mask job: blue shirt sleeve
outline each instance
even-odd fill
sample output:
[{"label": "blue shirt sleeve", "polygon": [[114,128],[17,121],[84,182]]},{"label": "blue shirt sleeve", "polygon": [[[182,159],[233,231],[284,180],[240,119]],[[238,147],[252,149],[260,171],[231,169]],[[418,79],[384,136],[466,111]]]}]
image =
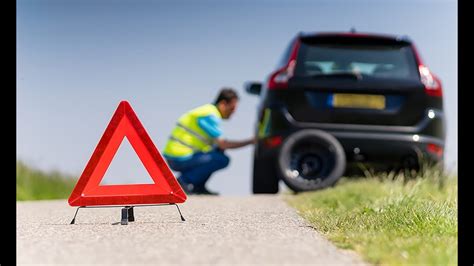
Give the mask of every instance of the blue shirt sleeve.
[{"label": "blue shirt sleeve", "polygon": [[216,138],[222,135],[222,131],[219,125],[220,125],[221,119],[213,115],[203,117],[199,117],[197,121],[199,126],[210,136],[213,138]]}]

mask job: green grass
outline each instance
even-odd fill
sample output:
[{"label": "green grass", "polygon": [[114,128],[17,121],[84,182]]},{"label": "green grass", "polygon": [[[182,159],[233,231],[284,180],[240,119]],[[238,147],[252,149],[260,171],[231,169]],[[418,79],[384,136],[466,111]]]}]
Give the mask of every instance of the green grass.
[{"label": "green grass", "polygon": [[448,176],[435,168],[426,170],[425,174],[412,179],[406,179],[403,175],[385,174],[380,177],[371,177],[352,179],[344,178],[334,187],[319,191],[302,193],[292,196],[287,196],[288,202],[320,232],[340,248],[356,250],[368,262],[380,265],[457,265],[457,176]]},{"label": "green grass", "polygon": [[61,199],[68,198],[74,187],[77,180],[76,180],[71,177],[66,176],[56,171],[46,173],[29,167],[21,161],[17,161],[16,168],[16,197],[17,201],[30,200],[57,199]]}]

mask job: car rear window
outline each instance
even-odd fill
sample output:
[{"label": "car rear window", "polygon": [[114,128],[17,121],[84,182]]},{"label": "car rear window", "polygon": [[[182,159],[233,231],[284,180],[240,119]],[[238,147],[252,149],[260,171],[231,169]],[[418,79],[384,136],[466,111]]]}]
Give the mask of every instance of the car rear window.
[{"label": "car rear window", "polygon": [[392,43],[388,44],[361,42],[336,42],[332,43],[327,41],[321,42],[314,41],[312,42],[302,42],[300,48],[295,71],[295,75],[302,76],[307,76],[328,75],[340,73],[355,72],[365,75],[382,78],[419,79],[415,58],[410,45],[404,43],[400,44]]}]

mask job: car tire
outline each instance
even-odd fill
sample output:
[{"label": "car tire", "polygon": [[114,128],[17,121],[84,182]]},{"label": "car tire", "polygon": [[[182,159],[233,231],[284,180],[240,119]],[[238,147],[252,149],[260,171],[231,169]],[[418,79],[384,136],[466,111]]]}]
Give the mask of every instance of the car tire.
[{"label": "car tire", "polygon": [[274,194],[278,193],[279,189],[279,181],[276,170],[275,165],[275,158],[271,157],[263,158],[258,158],[254,155],[253,174],[253,179],[252,190],[253,194]]},{"label": "car tire", "polygon": [[337,139],[328,133],[320,130],[312,129],[306,129],[294,133],[285,139],[278,156],[278,174],[287,186],[295,192],[299,192],[317,190],[329,187],[334,185],[344,173],[346,169],[346,156],[343,148]]}]

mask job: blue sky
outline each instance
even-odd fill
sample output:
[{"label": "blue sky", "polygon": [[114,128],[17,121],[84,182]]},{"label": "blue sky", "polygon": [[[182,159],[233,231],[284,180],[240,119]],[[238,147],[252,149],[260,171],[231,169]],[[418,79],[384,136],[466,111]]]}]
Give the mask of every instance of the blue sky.
[{"label": "blue sky", "polygon": [[[243,139],[252,135],[255,118],[256,97],[244,93],[242,86],[245,81],[254,80],[261,81],[272,71],[289,40],[300,31],[348,31],[352,26],[362,32],[407,35],[413,39],[428,67],[441,78],[444,90],[445,110],[447,117],[446,165],[456,170],[457,154],[457,1],[381,1],[227,1],[95,0],[17,0],[17,158],[45,170],[55,169],[77,176],[81,174],[120,100],[129,101],[159,150],[163,149],[168,135],[178,117],[189,109],[212,101],[221,86],[232,86],[240,92],[241,100],[236,113],[223,126],[225,136],[231,139]],[[252,147],[229,151],[231,162],[229,167],[216,173],[210,180],[209,188],[231,195],[250,193]],[[126,142],[110,166],[106,178],[120,182],[138,182],[149,179]],[[139,176],[140,180],[131,180],[129,176]]]}]

